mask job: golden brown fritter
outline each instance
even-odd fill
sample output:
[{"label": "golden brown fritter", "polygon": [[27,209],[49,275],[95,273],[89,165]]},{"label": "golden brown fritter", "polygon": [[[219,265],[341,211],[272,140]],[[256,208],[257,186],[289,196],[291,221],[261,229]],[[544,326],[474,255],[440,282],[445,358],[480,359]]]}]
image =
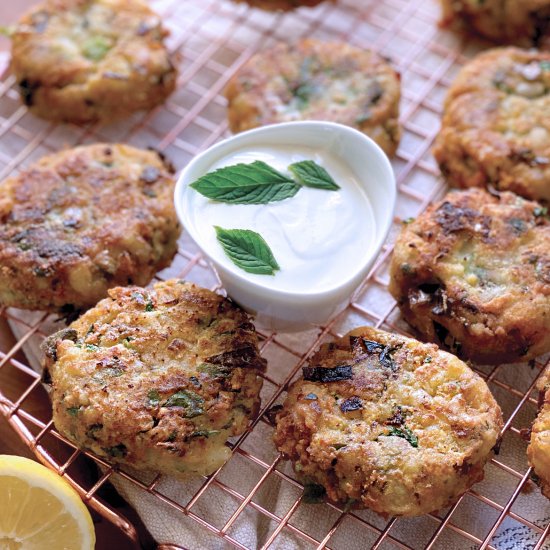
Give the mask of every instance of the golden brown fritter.
[{"label": "golden brown fritter", "polygon": [[400,139],[400,129],[398,123],[400,91],[400,77],[385,60],[372,51],[362,50],[345,43],[327,43],[312,39],[304,39],[293,45],[281,43],[252,57],[229,82],[225,91],[228,102],[228,115],[231,131],[236,132],[264,125],[295,120],[322,120],[336,122],[355,127],[369,136],[388,154],[394,154]]},{"label": "golden brown fritter", "polygon": [[510,43],[527,46],[536,45],[548,34],[550,14],[550,0],[441,0],[443,12],[443,25],[457,23],[461,24],[466,28],[495,41],[505,43]]},{"label": "golden brown fritter", "polygon": [[[313,7],[326,0],[233,0],[238,3],[246,3],[253,7],[259,8],[268,11],[289,11],[303,6],[306,7]],[[330,0],[334,2],[336,0]]]},{"label": "golden brown fritter", "polygon": [[404,225],[396,243],[390,267],[390,291],[396,300],[406,320],[426,339],[449,347],[460,355],[478,362],[496,363],[528,360],[550,351],[550,224],[545,207],[505,191],[496,196],[480,189],[450,192],[442,201],[431,206],[413,222]]},{"label": "golden brown fritter", "polygon": [[258,354],[257,336],[248,316],[228,299],[184,281],[171,280],[155,284],[152,289],[133,287],[111,289],[109,296],[67,328],[45,339],[45,378],[51,380],[54,423],[57,429],[80,448],[88,450],[112,462],[130,465],[136,469],[158,471],[179,476],[209,474],[221,466],[231,454],[225,443],[228,438],[242,433],[259,408],[259,394],[262,384],[260,374],[266,363]]},{"label": "golden brown fritter", "polygon": [[529,462],[539,479],[539,484],[544,495],[550,499],[550,369],[547,369],[538,381],[537,388],[540,393],[540,409],[537,417],[532,425],[530,441],[527,451]]},{"label": "golden brown fritter", "polygon": [[323,345],[303,370],[303,377],[292,385],[282,409],[276,416],[275,445],[286,457],[293,461],[296,472],[306,485],[306,494],[326,494],[329,500],[351,507],[367,507],[381,514],[396,516],[413,516],[431,512],[450,505],[475,483],[483,478],[483,468],[498,438],[503,423],[500,409],[484,381],[463,362],[435,346],[367,327],[354,330],[337,342]]},{"label": "golden brown fritter", "polygon": [[0,305],[68,313],[95,305],[98,300],[106,296],[108,288],[129,284],[147,285],[157,271],[169,265],[176,251],[180,228],[173,205],[173,170],[157,152],[141,150],[125,145],[96,144],[78,147],[47,156],[18,175],[0,183]]},{"label": "golden brown fritter", "polygon": [[465,65],[450,88],[446,99],[441,130],[436,140],[433,152],[443,174],[451,185],[459,187],[482,187],[490,185],[497,189],[513,191],[527,198],[546,201],[550,200],[550,76],[550,53],[523,50],[515,48],[504,48],[484,52]]},{"label": "golden brown fritter", "polygon": [[23,101],[35,115],[48,119],[79,123],[94,121],[110,122],[139,110],[149,109],[163,102],[174,89],[177,75],[163,42],[166,33],[158,17],[143,0],[45,0],[21,18],[12,36],[12,53],[11,68],[17,79]]}]

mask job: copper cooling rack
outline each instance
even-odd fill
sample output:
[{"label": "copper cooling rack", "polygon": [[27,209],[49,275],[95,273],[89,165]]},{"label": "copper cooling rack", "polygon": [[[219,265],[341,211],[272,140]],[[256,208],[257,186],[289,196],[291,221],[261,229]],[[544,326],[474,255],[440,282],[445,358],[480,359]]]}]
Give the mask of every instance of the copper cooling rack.
[{"label": "copper cooling rack", "polygon": [[[359,529],[358,548],[500,548],[498,541],[505,529],[520,528],[527,538],[506,548],[543,548],[550,529],[549,522],[534,518],[525,506],[526,499],[539,499],[549,516],[550,510],[532,480],[525,453],[507,454],[511,441],[525,451],[525,432],[536,413],[537,396],[533,387],[545,364],[477,368],[501,404],[506,401],[502,452],[487,465],[488,478],[499,479],[499,492],[490,483],[480,482],[449,509],[420,518],[385,520],[369,512],[351,512],[326,504],[328,520],[313,529],[300,519],[320,509],[302,502],[302,487],[269,442],[273,430],[264,412],[284,399],[285,391],[313,350],[324,340],[344,334],[350,327],[368,324],[403,333],[408,331],[387,291],[387,269],[391,246],[387,244],[370,274],[352,298],[347,310],[327,324],[292,338],[282,334],[261,332],[263,354],[270,362],[264,381],[262,411],[247,433],[231,443],[232,457],[222,469],[197,484],[193,496],[183,505],[163,493],[160,475],[146,483],[125,472],[120,472],[93,455],[79,451],[55,430],[49,415],[37,414],[31,404],[34,396],[44,397],[37,368],[37,343],[52,329],[52,318],[42,314],[0,309],[0,330],[4,337],[0,346],[0,411],[41,461],[68,479],[86,502],[137,541],[136,528],[100,496],[100,489],[115,476],[121,476],[141,491],[205,529],[204,548],[217,536],[233,547],[247,548],[236,527],[249,512],[264,519],[268,527],[257,537],[256,547],[268,548],[288,534],[308,548],[349,548],[345,533]],[[402,219],[416,215],[445,191],[429,149],[437,131],[444,92],[464,60],[488,45],[463,39],[436,27],[439,15],[436,0],[343,0],[285,14],[271,14],[226,0],[159,0],[152,3],[172,33],[168,41],[180,70],[179,87],[167,103],[154,111],[106,128],[53,125],[35,118],[20,103],[9,71],[0,79],[0,178],[61,147],[96,141],[124,141],[137,146],[154,146],[167,154],[180,170],[194,155],[228,134],[222,90],[228,79],[252,54],[278,40],[290,40],[305,36],[348,41],[360,47],[371,47],[390,59],[402,74],[403,90],[401,114],[404,136],[393,164],[400,189],[394,227],[388,243],[392,243]],[[160,273],[158,278],[181,277],[218,290],[219,280],[185,233],[174,266]],[[275,481],[296,495],[281,513],[258,498]],[[233,511],[223,518],[202,513],[199,503],[213,493]],[[250,471],[243,483],[231,483],[223,473],[237,460]],[[22,390],[10,394],[1,381],[11,372],[26,381]],[[481,514],[490,519],[486,529],[472,529],[471,514]],[[510,383],[509,368],[523,368],[522,384]],[[83,477],[78,465],[82,460],[99,467]],[[250,443],[259,431],[266,443],[261,449]]]}]

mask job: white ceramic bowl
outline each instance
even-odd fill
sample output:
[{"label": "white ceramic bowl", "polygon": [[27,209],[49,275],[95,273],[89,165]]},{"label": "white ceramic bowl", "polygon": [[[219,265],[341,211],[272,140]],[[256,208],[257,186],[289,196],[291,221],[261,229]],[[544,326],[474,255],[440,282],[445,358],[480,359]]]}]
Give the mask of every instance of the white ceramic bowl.
[{"label": "white ceramic bowl", "polygon": [[[345,308],[353,292],[365,277],[376,259],[391,227],[396,196],[395,178],[388,158],[375,142],[363,134],[347,126],[334,123],[311,121],[298,121],[267,126],[241,133],[216,144],[194,158],[181,173],[175,189],[175,205],[178,216],[185,229],[209,259],[216,270],[229,296],[246,310],[255,315],[257,324],[266,328],[283,331],[302,330],[317,324],[322,324]],[[194,224],[190,209],[190,193],[196,193],[189,185],[212,169],[217,161],[236,152],[253,149],[258,146],[307,146],[316,149],[329,151],[348,166],[365,192],[371,204],[375,220],[375,241],[356,271],[348,274],[336,287],[320,292],[299,293],[267,288],[250,280],[245,272],[236,267],[220,264],[208,249],[204,249],[200,234]]]}]

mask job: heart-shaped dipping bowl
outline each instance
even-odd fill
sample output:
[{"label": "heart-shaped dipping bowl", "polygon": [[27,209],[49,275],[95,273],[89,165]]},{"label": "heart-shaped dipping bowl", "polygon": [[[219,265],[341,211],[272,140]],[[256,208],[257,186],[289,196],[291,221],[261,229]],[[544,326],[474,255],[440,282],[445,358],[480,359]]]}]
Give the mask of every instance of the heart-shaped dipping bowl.
[{"label": "heart-shaped dipping bowl", "polygon": [[[233,300],[255,316],[257,325],[273,330],[286,331],[302,330],[324,323],[347,306],[353,292],[367,275],[377,257],[391,227],[396,197],[396,183],[390,163],[384,152],[372,139],[350,127],[330,122],[299,121],[271,125],[241,133],[216,144],[194,158],[181,173],[175,189],[175,207],[181,223],[212,264],[228,294]],[[328,170],[340,186],[340,190],[334,191],[303,187],[292,197],[265,205],[236,205],[216,202],[205,197],[189,185],[215,169],[239,163],[249,163],[260,159],[288,176],[287,165],[302,160],[313,160]],[[273,275],[249,274],[231,261],[216,238],[215,225],[229,229],[250,229],[262,235],[270,247],[281,269]]]}]

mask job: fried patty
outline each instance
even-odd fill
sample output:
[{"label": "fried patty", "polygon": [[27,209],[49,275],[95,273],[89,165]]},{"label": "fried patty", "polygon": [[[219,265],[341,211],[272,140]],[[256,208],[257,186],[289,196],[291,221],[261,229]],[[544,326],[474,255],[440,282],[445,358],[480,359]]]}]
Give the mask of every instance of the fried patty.
[{"label": "fried patty", "polygon": [[528,360],[550,351],[550,222],[547,208],[508,192],[503,192],[496,196],[480,189],[450,192],[443,200],[431,206],[413,222],[404,225],[395,246],[390,268],[391,279],[389,289],[396,300],[404,317],[426,339],[449,347],[461,356],[483,363],[497,363]]},{"label": "fried patty", "polygon": [[476,482],[483,478],[483,469],[498,438],[503,423],[500,409],[484,381],[459,359],[435,346],[368,327],[355,329],[339,341],[322,346],[303,370],[303,376],[290,387],[286,401],[276,417],[275,445],[286,457],[293,461],[296,472],[306,484],[309,494],[326,494],[329,500],[351,507],[367,507],[381,514],[395,516],[414,516],[438,510],[453,503]]},{"label": "fried patty", "polygon": [[398,123],[400,92],[400,75],[384,60],[374,52],[360,49],[344,43],[327,43],[312,39],[306,39],[293,44],[280,43],[252,57],[228,83],[225,92],[228,102],[228,117],[231,130],[237,132],[263,125],[294,120],[322,120],[342,123],[356,128],[370,136],[388,154],[394,154],[400,139],[400,128]]},{"label": "fried patty", "polygon": [[259,8],[268,11],[289,11],[303,6],[308,7],[314,7],[325,0],[233,0],[238,3],[246,3],[253,7]]},{"label": "fried patty", "polygon": [[550,0],[441,0],[443,12],[443,24],[449,24],[458,23],[488,38],[499,42],[519,44],[526,46],[537,45],[549,32],[550,8]]},{"label": "fried patty", "polygon": [[110,122],[139,110],[149,109],[163,102],[174,89],[177,75],[163,42],[167,32],[162,28],[160,19],[143,0],[47,0],[33,8],[20,20],[12,36],[12,51],[11,68],[17,79],[23,101],[35,115],[51,120],[81,123],[92,121]]},{"label": "fried patty", "polygon": [[0,183],[0,304],[5,306],[70,313],[93,305],[106,295],[110,287],[129,284],[147,285],[157,271],[169,265],[176,252],[180,228],[173,205],[173,170],[158,153],[121,145],[94,144],[71,149],[45,157],[17,176]]},{"label": "fried patty", "polygon": [[260,373],[266,366],[258,351],[258,338],[248,316],[228,299],[184,281],[172,280],[155,284],[151,290],[138,287],[116,288],[109,291],[109,296],[67,328],[49,337],[44,344],[46,377],[51,381],[54,423],[57,429],[79,447],[116,463],[125,464],[141,470],[153,470],[180,476],[209,474],[219,468],[229,457],[230,449],[224,445],[228,438],[242,433],[259,408],[259,394],[262,384]]},{"label": "fried patty", "polygon": [[530,465],[533,467],[543,494],[550,499],[550,369],[546,369],[536,385],[540,393],[540,409],[537,417],[532,425],[530,441],[527,451]]},{"label": "fried patty", "polygon": [[550,53],[523,50],[515,48],[492,49],[481,54],[465,65],[449,89],[445,104],[441,131],[437,137],[433,151],[443,174],[451,185],[459,187],[477,187],[492,186],[497,189],[513,191],[527,198],[550,201],[550,81]]}]

